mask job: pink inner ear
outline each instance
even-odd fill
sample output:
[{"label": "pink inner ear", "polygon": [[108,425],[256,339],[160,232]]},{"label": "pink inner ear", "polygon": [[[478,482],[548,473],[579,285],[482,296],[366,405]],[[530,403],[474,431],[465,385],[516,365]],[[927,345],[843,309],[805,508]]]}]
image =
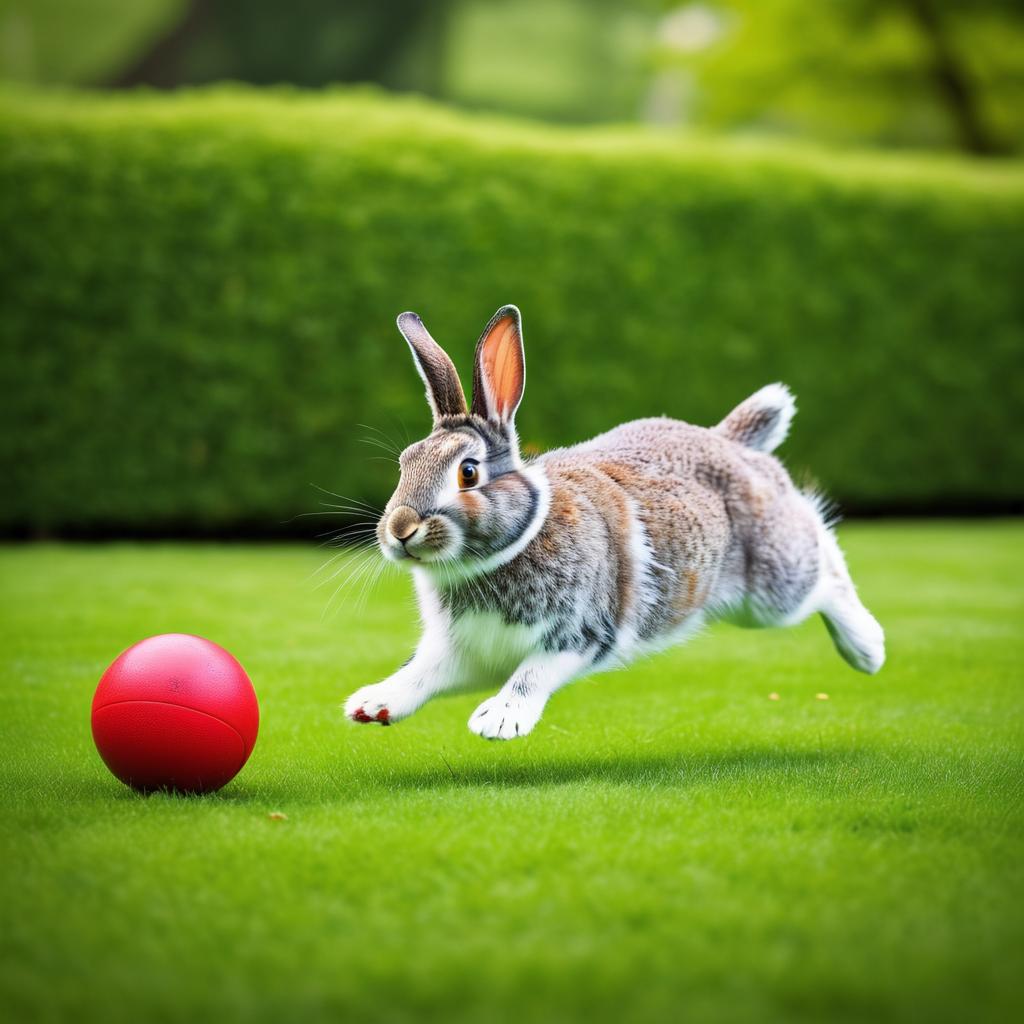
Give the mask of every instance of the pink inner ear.
[{"label": "pink inner ear", "polygon": [[502,418],[506,418],[514,411],[521,397],[523,389],[523,366],[520,341],[515,319],[511,316],[502,318],[492,329],[485,343],[483,355],[484,370],[496,412]]}]

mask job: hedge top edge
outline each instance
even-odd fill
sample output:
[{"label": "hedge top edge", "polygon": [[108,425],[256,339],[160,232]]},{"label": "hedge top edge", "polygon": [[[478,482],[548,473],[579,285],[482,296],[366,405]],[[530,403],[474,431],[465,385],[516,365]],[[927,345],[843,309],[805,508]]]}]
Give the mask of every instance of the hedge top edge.
[{"label": "hedge top edge", "polygon": [[33,89],[0,85],[0,134],[16,128],[17,123],[66,128],[88,125],[91,129],[164,131],[207,129],[225,135],[262,136],[279,144],[314,143],[325,151],[401,135],[407,145],[455,142],[462,146],[584,158],[612,163],[639,159],[694,170],[783,172],[852,186],[879,185],[900,190],[950,189],[1024,197],[1024,161],[984,161],[960,156],[825,148],[787,139],[756,136],[717,138],[638,126],[552,126],[503,116],[459,111],[423,97],[393,94],[365,86],[309,92],[287,87],[261,88],[226,84],[182,90],[172,94],[143,90],[130,93]]}]

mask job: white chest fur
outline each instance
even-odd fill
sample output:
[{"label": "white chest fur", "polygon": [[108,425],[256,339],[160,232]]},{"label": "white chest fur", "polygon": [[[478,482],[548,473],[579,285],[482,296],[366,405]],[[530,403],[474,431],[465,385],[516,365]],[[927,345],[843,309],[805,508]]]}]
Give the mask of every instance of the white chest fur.
[{"label": "white chest fur", "polygon": [[544,631],[544,624],[529,626],[508,624],[496,613],[470,612],[453,621],[451,627],[453,644],[467,667],[489,677],[500,678],[508,677],[521,663],[524,659],[537,650]]},{"label": "white chest fur", "polygon": [[454,619],[443,607],[434,584],[427,574],[413,570],[424,629],[422,646],[452,660],[452,675],[466,680],[467,684],[474,686],[502,682],[531,654],[537,651],[546,628],[543,622],[531,626],[507,624],[499,614],[490,612],[467,612]]}]

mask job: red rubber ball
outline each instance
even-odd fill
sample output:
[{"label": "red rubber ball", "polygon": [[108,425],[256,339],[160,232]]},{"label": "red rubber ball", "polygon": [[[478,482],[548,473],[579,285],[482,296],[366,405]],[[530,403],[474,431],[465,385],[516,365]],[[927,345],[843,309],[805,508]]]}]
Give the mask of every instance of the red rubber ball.
[{"label": "red rubber ball", "polygon": [[123,652],[102,675],[93,700],[91,718],[94,741],[105,764],[119,780],[139,790],[174,789],[187,792],[209,792],[223,787],[242,769],[252,751],[258,733],[259,709],[252,683],[239,662],[221,646],[200,637],[186,634],[167,634],[146,638]]}]

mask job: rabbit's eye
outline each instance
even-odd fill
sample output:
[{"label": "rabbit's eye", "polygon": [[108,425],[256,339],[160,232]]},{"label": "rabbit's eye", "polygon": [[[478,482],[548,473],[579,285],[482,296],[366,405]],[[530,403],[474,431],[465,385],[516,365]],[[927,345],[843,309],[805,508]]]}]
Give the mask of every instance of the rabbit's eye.
[{"label": "rabbit's eye", "polygon": [[474,487],[479,481],[478,461],[471,459],[466,459],[460,464],[458,474],[459,486],[464,489]]}]

